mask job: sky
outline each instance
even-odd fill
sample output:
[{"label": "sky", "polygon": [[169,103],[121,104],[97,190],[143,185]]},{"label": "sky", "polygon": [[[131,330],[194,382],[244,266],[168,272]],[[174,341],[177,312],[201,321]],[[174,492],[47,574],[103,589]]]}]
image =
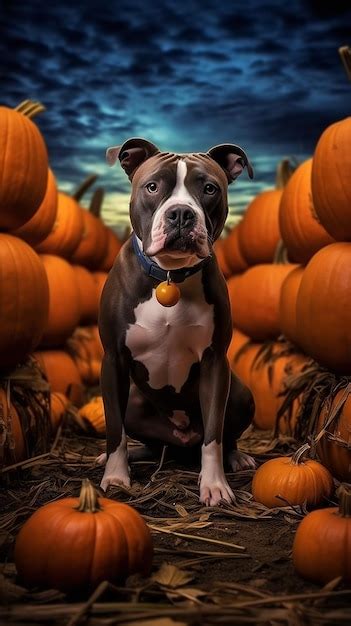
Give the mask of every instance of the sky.
[{"label": "sky", "polygon": [[117,0],[58,1],[54,4],[37,0],[3,0],[0,4],[0,105],[13,107],[26,98],[42,101],[47,110],[35,119],[48,145],[50,163],[61,189],[71,194],[88,173],[98,173],[97,185],[106,189],[102,216],[108,224],[120,226],[127,223],[130,183],[119,167],[109,168],[105,161],[106,147],[121,144],[130,137],[139,136],[154,142],[161,150],[183,152],[205,151],[218,143],[235,143],[245,149],[256,171],[252,182],[245,173],[229,188],[230,224],[256,194],[274,185],[276,165],[282,157],[295,157],[299,162],[312,155],[319,136],[328,125],[350,114],[351,88],[338,54],[338,46],[351,44],[351,3],[343,0],[326,3],[315,0],[282,2],[277,0],[220,1],[216,0]]}]

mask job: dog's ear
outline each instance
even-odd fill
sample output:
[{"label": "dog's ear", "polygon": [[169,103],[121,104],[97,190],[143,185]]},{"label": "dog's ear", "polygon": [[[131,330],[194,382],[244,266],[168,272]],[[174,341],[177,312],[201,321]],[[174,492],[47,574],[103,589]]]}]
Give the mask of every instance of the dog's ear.
[{"label": "dog's ear", "polygon": [[106,159],[109,165],[113,166],[118,158],[129,179],[131,180],[136,169],[146,160],[161,151],[154,144],[141,138],[131,138],[125,142],[122,146],[111,147],[106,150]]},{"label": "dog's ear", "polygon": [[253,178],[253,169],[244,150],[238,146],[231,144],[220,144],[222,145],[215,146],[208,150],[207,154],[219,164],[226,174],[229,184],[235,180],[242,172],[245,167],[247,167],[248,174],[251,179]]}]

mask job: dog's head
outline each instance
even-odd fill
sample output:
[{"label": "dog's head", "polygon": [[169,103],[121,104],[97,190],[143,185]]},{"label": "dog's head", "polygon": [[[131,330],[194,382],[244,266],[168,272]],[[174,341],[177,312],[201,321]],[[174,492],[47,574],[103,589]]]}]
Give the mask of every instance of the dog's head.
[{"label": "dog's head", "polygon": [[253,175],[252,168],[244,151],[236,145],[226,144],[215,146],[206,153],[177,154],[160,151],[155,145],[141,138],[133,138],[125,142],[122,146],[108,148],[106,155],[108,163],[112,165],[118,160],[132,182],[132,190],[130,206],[130,216],[134,231],[143,244],[144,253],[155,258],[164,267],[175,267],[175,263],[179,265],[191,265],[208,256],[210,252],[210,246],[220,235],[228,213],[227,186],[237,178],[246,166],[251,179]]}]

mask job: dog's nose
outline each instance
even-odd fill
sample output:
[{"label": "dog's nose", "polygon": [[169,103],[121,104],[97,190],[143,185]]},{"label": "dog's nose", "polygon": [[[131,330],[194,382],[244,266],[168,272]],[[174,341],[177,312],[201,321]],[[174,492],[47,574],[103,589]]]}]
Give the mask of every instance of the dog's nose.
[{"label": "dog's nose", "polygon": [[168,209],[165,214],[166,222],[170,225],[174,227],[180,227],[180,228],[192,226],[195,221],[195,212],[188,206],[176,206]]}]

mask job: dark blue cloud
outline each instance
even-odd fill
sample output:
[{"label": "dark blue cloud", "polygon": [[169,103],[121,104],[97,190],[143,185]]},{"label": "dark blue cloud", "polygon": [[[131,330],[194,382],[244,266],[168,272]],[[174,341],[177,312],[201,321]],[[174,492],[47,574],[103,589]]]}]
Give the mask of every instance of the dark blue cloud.
[{"label": "dark blue cloud", "polygon": [[128,193],[129,183],[118,169],[110,170],[105,166],[104,155],[106,146],[121,143],[130,136],[142,135],[159,144],[161,148],[183,151],[204,150],[217,143],[232,141],[243,145],[256,165],[256,177],[253,183],[240,179],[230,197],[240,197],[236,207],[242,208],[248,197],[265,185],[274,183],[274,169],[278,158],[292,153],[304,158],[312,153],[317,138],[328,124],[349,114],[350,88],[337,52],[337,47],[350,43],[350,3],[338,0],[327,5],[316,0],[282,3],[277,0],[248,0],[244,3],[219,3],[215,0],[189,0],[185,3],[163,0],[153,4],[140,0],[110,0],[107,4],[91,0],[75,3],[64,0],[58,4],[6,0],[0,18],[0,56],[1,104],[14,107],[23,98],[41,99],[48,110],[36,120],[47,141],[51,163],[63,188],[72,190],[88,171],[97,170],[107,191],[107,204],[112,207],[112,198]]}]

